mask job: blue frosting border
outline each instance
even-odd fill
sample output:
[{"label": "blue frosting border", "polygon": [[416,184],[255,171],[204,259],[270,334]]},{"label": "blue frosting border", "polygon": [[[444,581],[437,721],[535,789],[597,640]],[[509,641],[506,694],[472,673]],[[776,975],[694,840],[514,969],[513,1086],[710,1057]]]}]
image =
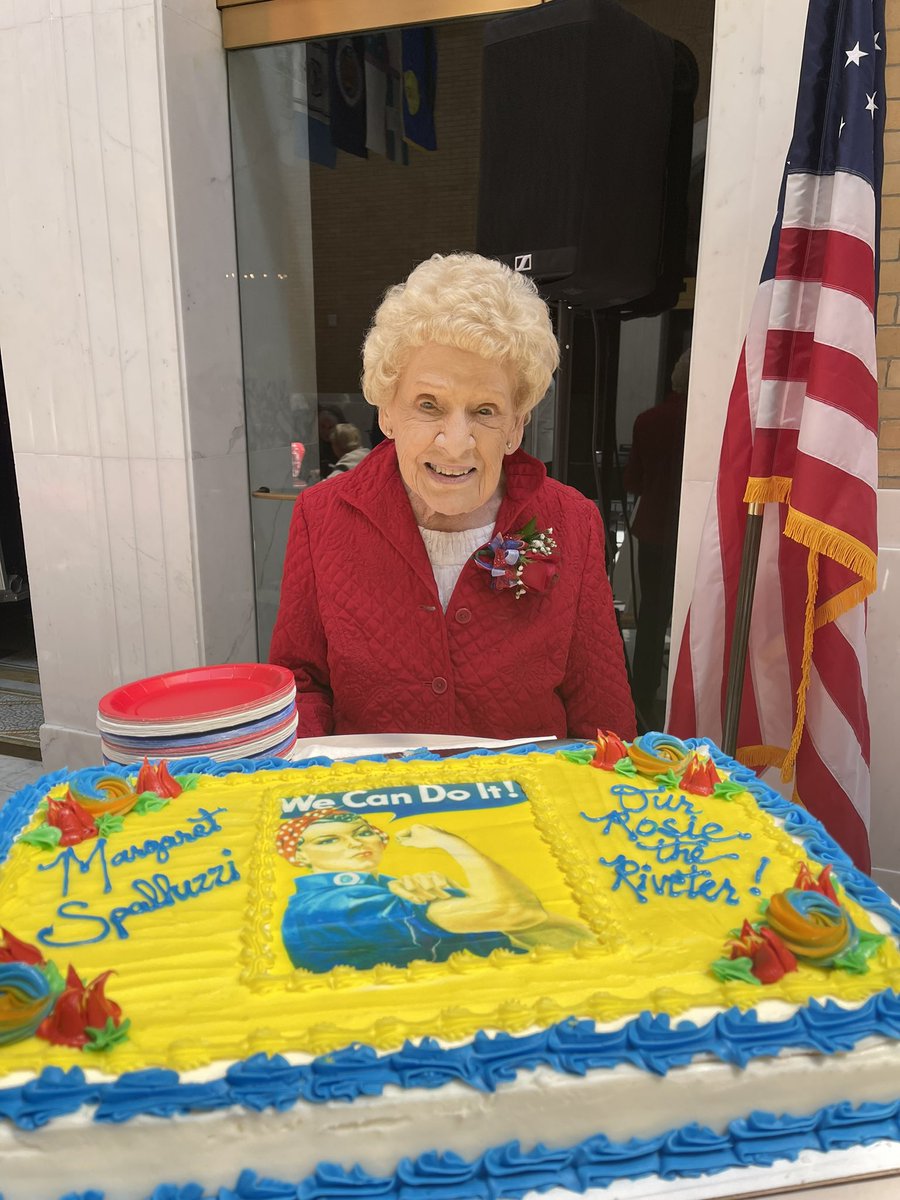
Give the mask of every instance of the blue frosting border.
[{"label": "blue frosting border", "polygon": [[[727,1010],[700,1027],[686,1020],[673,1025],[667,1015],[640,1014],[613,1032],[599,1032],[591,1021],[568,1019],[532,1035],[480,1034],[463,1046],[444,1048],[430,1038],[381,1056],[369,1046],[355,1045],[295,1067],[282,1056],[259,1054],[233,1064],[220,1079],[184,1084],[176,1071],[152,1069],[125,1073],[112,1083],[89,1084],[81,1068],[47,1068],[34,1080],[19,1087],[0,1089],[0,1118],[31,1130],[87,1105],[95,1106],[94,1120],[120,1123],[140,1114],[166,1118],[193,1111],[206,1111],[237,1104],[256,1110],[289,1108],[299,1101],[318,1103],[380,1094],[387,1086],[435,1088],[455,1080],[486,1092],[540,1065],[571,1075],[628,1063],[658,1075],[689,1063],[699,1054],[743,1066],[754,1057],[777,1054],[782,1049],[808,1049],[827,1054],[850,1050],[862,1039],[875,1035],[900,1040],[900,996],[888,988],[850,1012],[831,1002],[811,1001],[786,1021],[760,1023],[754,1011]],[[748,769],[709,745],[713,760],[754,795],[761,808],[782,820],[787,830],[801,839],[811,859],[832,864],[841,883],[854,899],[886,920],[895,935],[900,935],[900,917],[888,895],[858,870],[813,816],[775,793]],[[85,788],[101,774],[134,775],[135,766],[52,773],[17,793],[0,812],[0,860],[49,787],[73,777]],[[320,758],[294,763],[275,758],[224,763],[206,758],[186,758],[170,764],[173,773],[226,774],[332,765],[332,759]],[[504,752],[513,754],[557,753],[557,746],[524,745]],[[407,756],[407,761],[435,761],[442,757],[423,750]],[[492,756],[496,751],[474,750],[453,758]],[[389,761],[380,754],[343,761]],[[709,746],[703,739],[689,739],[689,747]]]},{"label": "blue frosting border", "polygon": [[[900,1138],[900,1101],[888,1104],[867,1103],[855,1108],[845,1103],[827,1106],[808,1116],[777,1116],[759,1111],[731,1122],[723,1134],[692,1123],[656,1137],[613,1142],[599,1134],[565,1149],[549,1149],[541,1145],[524,1152],[517,1140],[492,1148],[471,1162],[451,1153],[429,1152],[414,1160],[404,1158],[392,1176],[373,1176],[358,1167],[348,1169],[322,1162],[313,1174],[296,1183],[264,1178],[249,1170],[242,1171],[235,1185],[209,1193],[200,1183],[161,1184],[146,1200],[414,1200],[519,1200],[527,1194],[559,1186],[577,1194],[621,1180],[658,1176],[665,1180],[694,1178],[738,1167],[768,1167],[780,1160],[795,1160],[803,1150],[825,1152]],[[102,1192],[69,1193],[61,1200],[105,1200]]]}]

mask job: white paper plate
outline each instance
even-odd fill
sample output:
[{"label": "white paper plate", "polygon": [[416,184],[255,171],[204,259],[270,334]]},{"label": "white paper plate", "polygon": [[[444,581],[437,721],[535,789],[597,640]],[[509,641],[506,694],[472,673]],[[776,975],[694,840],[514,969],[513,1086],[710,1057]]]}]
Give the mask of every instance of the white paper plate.
[{"label": "white paper plate", "polygon": [[[152,754],[153,759],[164,758],[171,759],[182,758],[206,757],[219,761],[233,761],[238,759],[263,756],[265,752],[283,744],[292,736],[297,726],[297,715],[295,714],[291,725],[265,737],[222,750],[214,748],[209,751],[192,751],[188,754],[177,752],[170,755],[156,751]],[[104,755],[109,761],[122,765],[129,765],[141,762],[144,754],[131,754],[107,743],[101,738],[101,748]],[[282,752],[282,757],[286,757],[293,752],[294,746]]]}]

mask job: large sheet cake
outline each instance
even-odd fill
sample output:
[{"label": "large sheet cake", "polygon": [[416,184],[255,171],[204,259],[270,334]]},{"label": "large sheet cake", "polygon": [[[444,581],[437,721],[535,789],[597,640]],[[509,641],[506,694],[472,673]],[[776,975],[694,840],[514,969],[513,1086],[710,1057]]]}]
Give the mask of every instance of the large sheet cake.
[{"label": "large sheet cake", "polygon": [[551,749],[289,767],[282,763],[183,761],[161,770],[109,768],[52,775],[16,795],[0,813],[0,1187],[4,1200],[49,1200],[91,1192],[116,1200],[289,1197],[391,1197],[395,1200],[515,1197],[555,1185],[577,1192],[643,1176],[686,1177],[900,1137],[899,917],[889,898],[855,868],[817,822],[714,749],[650,734],[627,748],[612,737],[562,754]]}]

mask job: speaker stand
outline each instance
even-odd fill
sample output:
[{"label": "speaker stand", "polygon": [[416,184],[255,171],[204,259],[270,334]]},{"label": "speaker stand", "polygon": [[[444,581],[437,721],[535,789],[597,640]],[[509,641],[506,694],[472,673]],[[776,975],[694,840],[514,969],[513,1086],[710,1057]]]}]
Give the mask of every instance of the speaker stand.
[{"label": "speaker stand", "polygon": [[564,301],[559,301],[557,305],[557,338],[559,345],[559,364],[557,374],[553,452],[551,476],[565,484],[568,477],[569,433],[572,375],[572,356],[575,316],[573,307]]}]

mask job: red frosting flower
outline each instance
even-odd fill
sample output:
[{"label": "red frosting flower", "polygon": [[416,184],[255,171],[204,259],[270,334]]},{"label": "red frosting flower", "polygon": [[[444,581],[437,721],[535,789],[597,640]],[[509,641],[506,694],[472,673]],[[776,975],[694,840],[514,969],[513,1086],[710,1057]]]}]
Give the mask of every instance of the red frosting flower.
[{"label": "red frosting flower", "polygon": [[57,1045],[66,1045],[79,1048],[89,1043],[88,1028],[103,1029],[109,1018],[117,1028],[121,1020],[121,1007],[104,995],[105,982],[113,972],[108,970],[99,976],[86,987],[71,964],[68,969],[65,988],[58,998],[51,1014],[43,1020],[37,1030],[37,1035]]},{"label": "red frosting flower", "polygon": [[742,927],[740,937],[731,942],[731,959],[750,957],[752,974],[764,984],[774,983],[788,973],[797,969],[797,959],[777,934],[764,925],[756,931],[746,919]]},{"label": "red frosting flower", "polygon": [[64,800],[58,801],[52,798],[48,799],[47,824],[61,830],[60,845],[65,846],[74,845],[97,835],[97,829],[93,817],[68,793]]},{"label": "red frosting flower", "polygon": [[166,760],[161,760],[156,764],[151,764],[145,756],[138,774],[135,789],[137,793],[151,792],[163,798],[174,798],[181,794],[183,788],[170,773],[167,766]]},{"label": "red frosting flower", "polygon": [[22,963],[33,966],[43,966],[45,961],[40,951],[35,946],[21,941],[4,928],[0,927],[0,963],[9,963],[13,962]]},{"label": "red frosting flower", "polygon": [[800,863],[794,887],[799,890],[817,892],[836,904],[840,903],[831,882],[832,864],[826,865],[820,873],[817,881],[814,879],[806,863]]},{"label": "red frosting flower", "polygon": [[696,750],[691,756],[680,782],[680,786],[682,790],[691,794],[706,796],[712,795],[715,785],[722,781],[708,752],[701,750]]},{"label": "red frosting flower", "polygon": [[594,757],[591,761],[591,765],[600,769],[613,770],[618,762],[627,755],[627,748],[621,739],[613,732],[598,730],[596,740],[597,750]]}]

